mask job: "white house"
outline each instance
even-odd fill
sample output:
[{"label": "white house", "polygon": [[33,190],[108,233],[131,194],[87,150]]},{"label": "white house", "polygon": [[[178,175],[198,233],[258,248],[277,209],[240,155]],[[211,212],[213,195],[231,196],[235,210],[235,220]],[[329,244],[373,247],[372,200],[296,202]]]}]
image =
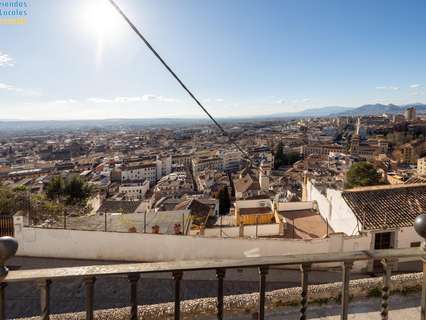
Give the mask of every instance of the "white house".
[{"label": "white house", "polygon": [[119,193],[124,195],[127,200],[143,199],[146,193],[149,189],[149,184],[150,186],[149,180],[145,180],[144,182],[140,183],[124,183],[119,186]]},{"label": "white house", "polygon": [[321,215],[325,218],[335,232],[342,232],[349,236],[366,235],[370,237],[370,249],[404,248],[418,246],[420,245],[421,239],[414,230],[413,225],[415,218],[419,215],[426,212],[426,184],[390,185],[367,187],[363,187],[342,191],[327,188],[322,191],[309,180],[306,184],[306,196],[308,201],[316,201]]}]

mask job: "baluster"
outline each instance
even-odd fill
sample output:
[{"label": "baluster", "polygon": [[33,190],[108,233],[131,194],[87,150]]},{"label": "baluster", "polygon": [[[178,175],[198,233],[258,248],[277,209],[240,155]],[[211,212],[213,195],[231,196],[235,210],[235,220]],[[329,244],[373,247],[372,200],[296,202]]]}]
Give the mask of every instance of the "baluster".
[{"label": "baluster", "polygon": [[6,314],[5,307],[5,289],[8,283],[3,282],[7,275],[9,271],[6,265],[6,261],[10,258],[16,254],[18,247],[18,242],[14,238],[5,236],[7,237],[0,237],[0,283],[1,281],[0,288],[0,320],[6,319],[5,312]]},{"label": "baluster", "polygon": [[7,283],[3,282],[0,285],[0,320],[5,320],[6,318],[6,313],[5,296],[5,288],[7,287]]},{"label": "baluster", "polygon": [[343,264],[342,269],[343,285],[342,283],[341,309],[342,307],[341,314],[341,320],[347,320],[348,318],[349,295],[349,289],[350,271],[353,265],[353,261],[345,261]]},{"label": "baluster", "polygon": [[130,283],[130,302],[131,308],[130,319],[133,320],[137,320],[138,318],[138,306],[137,291],[137,287],[140,276],[139,274],[128,274],[128,279]]},{"label": "baluster", "polygon": [[217,269],[216,272],[216,276],[218,280],[218,287],[217,306],[217,319],[219,320],[223,320],[223,310],[224,304],[223,306],[224,294],[224,288],[223,288],[225,273],[225,269]]},{"label": "baluster", "polygon": [[382,300],[381,305],[381,316],[382,320],[387,320],[388,318],[388,303],[390,288],[390,284],[391,270],[390,261],[387,259],[383,259],[381,262],[383,266],[384,270],[383,277]]},{"label": "baluster", "polygon": [[173,278],[175,281],[175,299],[174,314],[174,318],[175,320],[179,320],[180,318],[180,287],[183,274],[183,272],[179,272],[173,272]]},{"label": "baluster", "polygon": [[[426,261],[424,257],[424,254],[426,250],[426,214],[419,214],[421,215],[417,216],[414,222],[414,228],[416,232],[423,240],[422,239],[422,244],[420,250],[421,255],[422,253],[423,275],[426,275]],[[423,276],[422,289],[421,305],[421,309],[420,316],[421,320],[426,320],[426,276]]]},{"label": "baluster", "polygon": [[259,267],[260,282],[259,295],[259,305],[258,320],[264,320],[265,312],[265,300],[266,280],[266,276],[268,273],[268,266],[261,266],[263,267]]},{"label": "baluster", "polygon": [[309,272],[311,268],[311,264],[303,264],[300,266],[301,276],[301,284],[302,290],[301,295],[301,299],[300,320],[305,320],[306,318],[306,312],[308,304],[308,278]]},{"label": "baluster", "polygon": [[86,320],[93,320],[94,318],[94,286],[96,279],[95,277],[85,277],[84,280],[85,285],[86,289]]},{"label": "baluster", "polygon": [[[426,275],[426,259],[423,258],[422,261],[423,277],[422,286],[421,305],[421,320],[426,320]],[[424,247],[423,250],[425,249]]]},{"label": "baluster", "polygon": [[38,282],[38,285],[40,289],[40,305],[41,309],[40,318],[42,320],[46,320],[50,319],[50,290],[51,280],[47,279],[49,280],[42,280]]}]

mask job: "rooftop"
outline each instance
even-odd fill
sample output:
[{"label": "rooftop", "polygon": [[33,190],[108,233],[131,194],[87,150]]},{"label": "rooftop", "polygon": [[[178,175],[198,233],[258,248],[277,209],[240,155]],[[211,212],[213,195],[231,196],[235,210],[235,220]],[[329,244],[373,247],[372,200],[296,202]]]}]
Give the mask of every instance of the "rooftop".
[{"label": "rooftop", "polygon": [[284,232],[284,237],[288,238],[299,239],[303,239],[320,238],[325,236],[333,231],[331,227],[327,225],[326,221],[322,217],[316,210],[310,209],[306,209],[304,210],[280,211],[279,210],[279,214],[285,218],[288,225],[287,232]]},{"label": "rooftop", "polygon": [[362,224],[365,230],[371,230],[384,228],[405,227],[412,226],[415,219],[418,215],[426,212],[426,184],[406,184],[404,185],[392,185],[365,187],[356,188],[344,191],[342,195],[347,204],[351,208],[359,222]]}]

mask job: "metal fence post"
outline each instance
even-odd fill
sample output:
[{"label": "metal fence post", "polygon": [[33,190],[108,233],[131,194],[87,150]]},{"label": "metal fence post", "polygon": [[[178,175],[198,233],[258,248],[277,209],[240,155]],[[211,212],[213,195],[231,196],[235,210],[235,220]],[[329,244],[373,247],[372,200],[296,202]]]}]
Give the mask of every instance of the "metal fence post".
[{"label": "metal fence post", "polygon": [[301,266],[300,264],[301,278],[301,285],[302,289],[301,298],[301,302],[300,315],[299,319],[301,320],[305,320],[306,318],[306,312],[308,304],[308,278],[309,272],[311,268],[311,264],[302,264]]},{"label": "metal fence post", "polygon": [[353,261],[345,261],[342,266],[342,275],[343,281],[342,285],[341,306],[341,320],[346,320],[348,319],[349,297],[349,289],[350,271],[353,265]]},{"label": "metal fence post", "polygon": [[144,215],[144,222],[143,233],[146,233],[146,219],[147,213],[145,210]]},{"label": "metal fence post", "polygon": [[265,309],[266,281],[266,275],[268,274],[269,268],[268,266],[260,266],[259,269],[260,280],[259,287],[259,307],[258,320],[264,320],[265,318]]},{"label": "metal fence post", "polygon": [[[422,247],[421,245],[422,250],[426,252],[426,214],[422,214],[418,216],[417,216],[414,223],[414,228],[418,235],[422,237],[423,238]],[[422,258],[423,266],[423,279],[422,288],[421,309],[421,317],[420,315],[421,320],[426,320],[426,275],[425,277],[426,271],[426,260]]]},{"label": "metal fence post", "polygon": [[387,320],[388,318],[388,301],[390,293],[390,286],[391,268],[390,261],[387,259],[383,259],[381,262],[383,266],[384,270],[383,277],[382,298],[381,307],[381,316],[382,320]]},{"label": "metal fence post", "polygon": [[7,260],[16,254],[18,247],[18,242],[12,237],[7,236],[5,237],[0,237],[0,296],[0,320],[6,319],[5,295],[5,289],[8,283],[3,282],[7,275],[9,271],[5,264]]}]

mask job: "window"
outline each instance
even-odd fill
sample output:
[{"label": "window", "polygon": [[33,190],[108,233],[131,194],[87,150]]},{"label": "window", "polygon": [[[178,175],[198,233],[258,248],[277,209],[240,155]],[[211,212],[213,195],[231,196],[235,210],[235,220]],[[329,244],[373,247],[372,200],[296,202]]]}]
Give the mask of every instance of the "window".
[{"label": "window", "polygon": [[410,247],[420,247],[421,246],[421,242],[420,241],[418,242],[412,242],[410,243]]}]

